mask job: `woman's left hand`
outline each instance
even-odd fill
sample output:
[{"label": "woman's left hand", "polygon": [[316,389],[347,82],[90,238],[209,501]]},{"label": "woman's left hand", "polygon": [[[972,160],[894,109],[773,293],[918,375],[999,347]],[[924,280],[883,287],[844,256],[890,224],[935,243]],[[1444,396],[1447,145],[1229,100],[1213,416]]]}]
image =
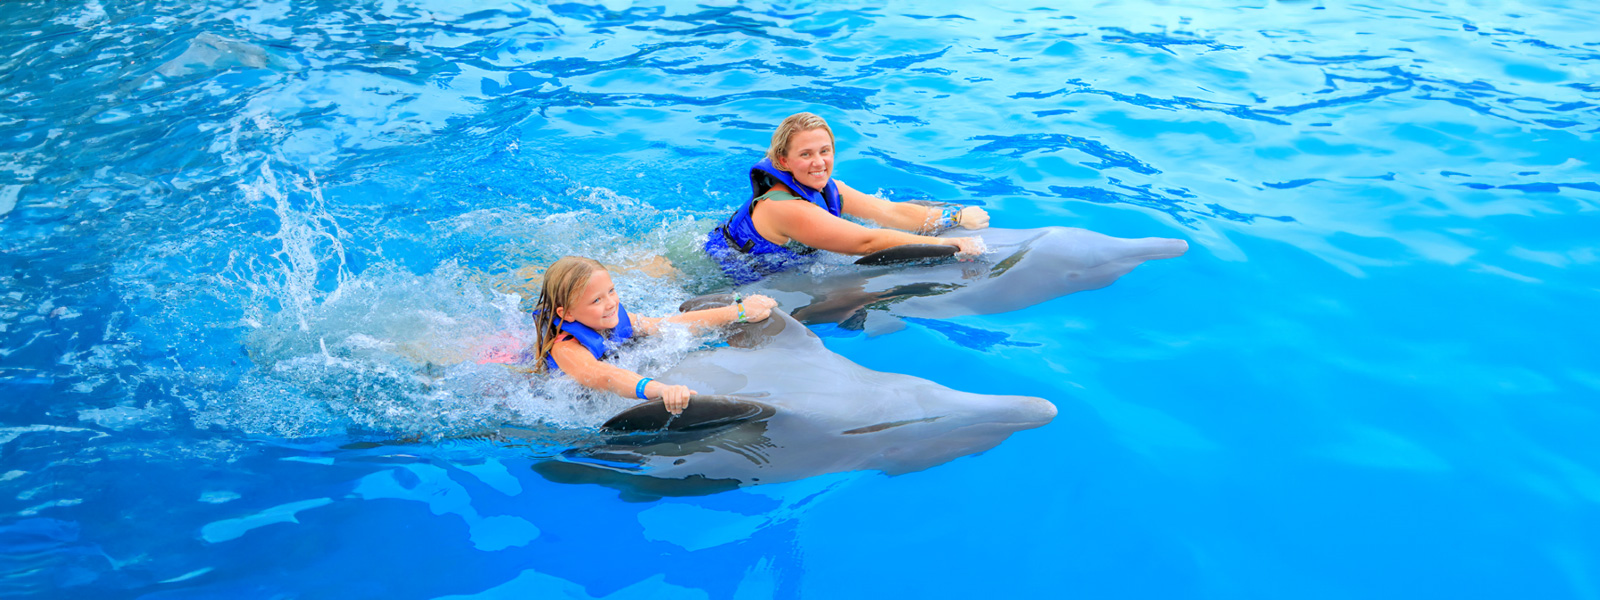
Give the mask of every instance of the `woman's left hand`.
[{"label": "woman's left hand", "polygon": [[982,208],[973,206],[969,206],[962,209],[959,214],[959,223],[960,227],[971,230],[986,228],[989,224],[989,214]]}]

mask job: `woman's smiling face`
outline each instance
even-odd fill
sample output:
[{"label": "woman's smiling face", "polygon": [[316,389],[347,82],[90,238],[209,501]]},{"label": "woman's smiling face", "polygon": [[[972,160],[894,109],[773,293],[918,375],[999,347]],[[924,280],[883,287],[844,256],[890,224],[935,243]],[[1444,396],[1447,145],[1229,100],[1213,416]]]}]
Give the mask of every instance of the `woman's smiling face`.
[{"label": "woman's smiling face", "polygon": [[571,300],[569,305],[555,308],[557,316],[568,321],[575,321],[595,330],[611,329],[616,327],[619,323],[618,307],[620,303],[611,278],[606,270],[600,269],[594,272],[575,298]]},{"label": "woman's smiling face", "polygon": [[791,138],[786,154],[780,158],[777,166],[790,172],[798,183],[816,190],[822,190],[831,177],[834,158],[833,138],[826,129],[816,128],[795,133]]}]

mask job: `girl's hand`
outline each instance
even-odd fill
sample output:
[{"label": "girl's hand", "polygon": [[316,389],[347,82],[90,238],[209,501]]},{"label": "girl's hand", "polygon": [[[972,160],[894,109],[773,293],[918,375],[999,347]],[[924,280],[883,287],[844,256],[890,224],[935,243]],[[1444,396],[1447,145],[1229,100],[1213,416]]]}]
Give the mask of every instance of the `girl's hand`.
[{"label": "girl's hand", "polygon": [[985,210],[979,207],[971,206],[962,209],[959,214],[959,223],[960,227],[971,230],[986,228],[989,224],[989,215]]},{"label": "girl's hand", "polygon": [[652,381],[652,385],[660,384],[660,388],[655,395],[664,402],[666,408],[672,415],[678,415],[687,407],[690,397],[698,392],[681,385],[673,385],[661,384]]},{"label": "girl's hand", "polygon": [[945,238],[946,243],[958,247],[957,255],[968,258],[975,257],[983,253],[984,247],[979,238],[971,237],[962,237],[958,238]]},{"label": "girl's hand", "polygon": [[764,295],[755,295],[744,298],[741,302],[744,308],[745,317],[747,322],[759,322],[766,319],[770,316],[771,310],[778,304],[775,300]]}]

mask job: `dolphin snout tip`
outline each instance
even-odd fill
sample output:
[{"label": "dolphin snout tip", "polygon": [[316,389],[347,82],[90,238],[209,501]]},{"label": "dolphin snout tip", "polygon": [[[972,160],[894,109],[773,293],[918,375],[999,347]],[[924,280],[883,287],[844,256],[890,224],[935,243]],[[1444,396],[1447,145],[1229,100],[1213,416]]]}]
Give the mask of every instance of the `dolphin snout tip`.
[{"label": "dolphin snout tip", "polygon": [[1178,257],[1186,253],[1189,249],[1189,244],[1186,240],[1171,238],[1150,237],[1133,240],[1133,249],[1129,252],[1129,256],[1136,256],[1141,260],[1154,260]]},{"label": "dolphin snout tip", "polygon": [[1170,258],[1184,255],[1189,249],[1189,244],[1186,240],[1178,239],[1166,239],[1166,246],[1163,250],[1162,254],[1164,254],[1163,258]]},{"label": "dolphin snout tip", "polygon": [[1027,421],[1037,426],[1041,426],[1050,422],[1054,419],[1057,414],[1057,407],[1052,403],[1042,398],[1028,398],[1028,402],[1023,406],[1023,411]]},{"label": "dolphin snout tip", "polygon": [[1042,401],[1043,406],[1041,408],[1040,412],[1041,420],[1047,423],[1053,420],[1058,415],[1058,409],[1054,404],[1047,401]]}]

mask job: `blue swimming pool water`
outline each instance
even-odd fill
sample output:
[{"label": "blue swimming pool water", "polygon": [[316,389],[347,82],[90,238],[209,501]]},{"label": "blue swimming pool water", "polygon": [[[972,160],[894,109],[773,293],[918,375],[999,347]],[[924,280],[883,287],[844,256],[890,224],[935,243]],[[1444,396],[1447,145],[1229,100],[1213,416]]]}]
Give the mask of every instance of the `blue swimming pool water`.
[{"label": "blue swimming pool water", "polygon": [[[407,2],[7,2],[0,21],[0,561],[6,598],[765,598],[769,597],[1600,598],[1599,319],[1600,233],[1600,13],[1584,2],[1355,4],[1310,2],[1035,4],[942,5]],[[1059,417],[981,454],[908,475],[844,473],[699,497],[628,503],[609,487],[549,483],[529,467],[585,440],[614,406],[460,361],[476,343],[527,327],[510,296],[531,266],[574,252],[621,264],[673,251],[728,212],[776,121],[799,109],[822,113],[839,133],[838,178],[889,197],[983,204],[1001,227],[1076,226],[1123,237],[1186,238],[1189,255],[1145,265],[1112,286],[1001,315],[921,322],[878,336],[818,325],[829,348],[873,369],[911,374],[962,390],[1047,397]],[[625,274],[618,281],[636,312],[663,313],[696,285]],[[470,433],[511,422],[530,431],[527,444],[485,442]]]}]

